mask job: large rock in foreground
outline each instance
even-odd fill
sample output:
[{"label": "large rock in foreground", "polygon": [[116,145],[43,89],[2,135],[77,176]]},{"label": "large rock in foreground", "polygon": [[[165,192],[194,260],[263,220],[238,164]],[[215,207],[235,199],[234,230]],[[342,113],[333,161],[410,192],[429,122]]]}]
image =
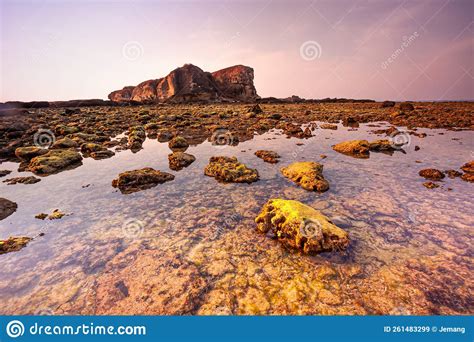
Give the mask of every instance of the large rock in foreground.
[{"label": "large rock in foreground", "polygon": [[306,190],[311,191],[326,192],[329,188],[329,183],[325,179],[322,173],[323,171],[323,165],[315,162],[295,162],[286,167],[282,167],[281,171],[284,176],[290,179],[295,183],[299,185]]},{"label": "large rock in foreground", "polygon": [[112,186],[118,188],[122,193],[127,194],[151,188],[163,183],[173,180],[175,177],[174,175],[164,172],[148,167],[141,169],[123,172],[124,173],[120,173],[118,178],[112,181]]},{"label": "large rock in foreground", "polygon": [[242,65],[238,65],[217,71],[213,73],[206,72],[198,67],[191,64],[185,64],[184,66],[174,70],[165,77],[158,79],[144,81],[135,87],[131,86],[125,87],[121,90],[114,91],[108,95],[109,99],[115,102],[127,102],[131,101],[146,102],[167,102],[178,103],[200,101],[253,101],[259,98],[257,94],[253,83],[254,73],[252,68]]},{"label": "large rock in foreground", "polygon": [[348,233],[335,225],[326,217],[316,210],[300,202],[292,200],[274,199],[270,199],[265,205],[260,214],[256,217],[257,229],[264,234],[271,230],[281,243],[287,247],[301,250],[305,253],[310,253],[312,254],[326,251],[339,250],[345,249],[349,243]]},{"label": "large rock in foreground", "polygon": [[259,177],[257,170],[249,168],[244,164],[239,162],[236,157],[229,157],[217,156],[215,157],[211,157],[209,163],[206,167],[204,171],[205,175],[212,177],[214,177],[217,181],[227,183],[251,183],[257,181]]},{"label": "large rock in foreground", "polygon": [[45,176],[56,173],[79,166],[83,158],[80,154],[74,150],[64,149],[54,149],[43,155],[32,158],[27,168],[32,172],[38,175]]}]

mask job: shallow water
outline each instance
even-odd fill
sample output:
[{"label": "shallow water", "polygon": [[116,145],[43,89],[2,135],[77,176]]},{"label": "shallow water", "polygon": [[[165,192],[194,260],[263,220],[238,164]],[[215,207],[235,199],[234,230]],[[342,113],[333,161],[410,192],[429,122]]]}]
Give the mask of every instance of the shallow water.
[{"label": "shallow water", "polygon": [[[0,281],[0,312],[6,314],[52,313],[61,314],[430,314],[474,314],[473,251],[474,204],[471,199],[474,185],[458,179],[445,178],[438,189],[426,189],[418,172],[422,168],[456,169],[473,158],[474,142],[472,131],[421,130],[429,135],[424,139],[412,135],[404,153],[396,152],[392,155],[372,152],[369,159],[357,159],[334,152],[330,145],[346,140],[386,138],[372,134],[371,130],[389,127],[387,123],[378,123],[379,127],[364,125],[355,130],[340,125],[337,131],[317,129],[311,139],[288,138],[276,129],[234,146],[214,146],[208,141],[186,150],[197,159],[187,168],[177,172],[169,170],[167,156],[170,152],[167,144],[147,139],[141,152],[121,151],[112,158],[98,161],[86,158],[81,167],[43,178],[36,184],[0,185],[1,196],[18,203],[17,212],[0,222],[0,237],[46,235],[37,237],[19,252],[0,255],[3,272]],[[256,232],[253,220],[267,200],[275,197],[298,200],[318,209],[350,234],[351,244],[347,251],[308,256],[285,250],[277,241]],[[210,157],[215,155],[237,156],[240,161],[259,171],[260,181],[250,184],[221,184],[202,173]],[[324,164],[324,174],[330,185],[330,190],[322,194],[305,191],[283,177],[278,170],[293,161],[317,160]],[[176,174],[175,180],[141,192],[124,195],[111,186],[111,181],[121,172],[147,166]],[[252,154],[259,149],[273,150],[281,155],[281,162],[275,165],[266,163]],[[57,208],[69,214],[60,220],[42,221],[33,217],[40,212],[48,213]],[[17,164],[4,162],[0,168],[16,170],[3,179],[30,174],[16,172]],[[415,144],[422,149],[414,152]],[[321,161],[320,154],[328,155]]]}]

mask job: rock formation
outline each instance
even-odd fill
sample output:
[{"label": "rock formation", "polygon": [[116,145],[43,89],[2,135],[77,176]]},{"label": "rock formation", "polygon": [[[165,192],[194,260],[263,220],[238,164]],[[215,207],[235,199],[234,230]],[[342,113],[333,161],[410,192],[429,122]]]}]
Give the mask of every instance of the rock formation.
[{"label": "rock formation", "polygon": [[131,101],[142,102],[169,102],[173,103],[194,102],[226,101],[233,102],[240,101],[244,102],[249,101],[253,101],[259,98],[253,83],[254,73],[252,68],[242,65],[238,65],[220,70],[213,73],[206,72],[198,67],[191,64],[185,64],[184,66],[176,69],[163,78],[145,81],[136,86],[129,86],[125,87],[121,90],[114,91],[107,97],[114,102],[127,102]]}]

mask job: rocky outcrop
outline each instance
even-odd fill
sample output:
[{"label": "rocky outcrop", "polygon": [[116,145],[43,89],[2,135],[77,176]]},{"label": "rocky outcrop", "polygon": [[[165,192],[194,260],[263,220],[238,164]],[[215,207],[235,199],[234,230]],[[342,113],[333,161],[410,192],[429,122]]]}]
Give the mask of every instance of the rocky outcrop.
[{"label": "rocky outcrop", "polygon": [[27,168],[32,172],[36,174],[41,176],[45,176],[60,172],[66,170],[74,168],[82,164],[82,156],[77,152],[73,150],[61,149],[55,150],[51,150],[50,149],[48,153],[32,158]]},{"label": "rocky outcrop", "polygon": [[145,81],[134,87],[128,86],[109,94],[108,98],[112,101],[117,102],[169,102],[174,103],[197,102],[224,101],[253,101],[259,98],[253,83],[254,73],[252,68],[243,65],[239,65],[220,70],[213,73],[206,72],[198,67],[191,64],[185,64],[184,66],[176,69],[163,78]]},{"label": "rocky outcrop", "polygon": [[226,68],[212,73],[212,76],[221,92],[222,97],[238,101],[243,101],[256,100],[258,97],[253,81],[254,77],[254,72],[252,68],[241,65],[238,65]]},{"label": "rocky outcrop", "polygon": [[274,199],[270,199],[262,209],[261,213],[256,218],[257,230],[263,233],[267,233],[271,230],[281,243],[287,247],[296,249],[300,249],[305,253],[316,253],[335,250],[343,250],[348,246],[349,242],[348,233],[335,225],[326,217],[317,210],[302,203],[294,200]]},{"label": "rocky outcrop", "polygon": [[17,207],[18,207],[16,203],[4,198],[0,198],[0,220],[2,220],[14,213],[17,209]]}]

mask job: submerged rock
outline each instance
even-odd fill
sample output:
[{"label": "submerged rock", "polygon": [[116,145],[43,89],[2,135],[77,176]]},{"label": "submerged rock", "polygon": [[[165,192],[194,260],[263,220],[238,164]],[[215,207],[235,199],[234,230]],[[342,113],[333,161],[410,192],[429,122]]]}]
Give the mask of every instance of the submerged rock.
[{"label": "submerged rock", "polygon": [[438,188],[440,185],[437,184],[430,181],[431,182],[427,182],[423,183],[423,186],[427,187],[425,188],[431,189]]},{"label": "submerged rock", "polygon": [[322,129],[338,130],[338,126],[336,124],[324,123],[318,126]]},{"label": "submerged rock", "polygon": [[461,170],[462,170],[467,173],[474,173],[474,161],[470,161],[470,162],[464,164],[461,168]]},{"label": "submerged rock", "polygon": [[159,184],[169,181],[173,180],[175,176],[171,174],[154,169],[149,167],[146,167],[141,169],[129,171],[124,172],[119,174],[118,178],[112,181],[112,186],[118,188],[122,193],[127,194],[147,189],[154,187]]},{"label": "submerged rock", "polygon": [[34,184],[40,181],[40,179],[33,176],[29,176],[27,177],[17,177],[4,180],[3,182],[8,184],[9,185],[13,185],[18,183],[23,184]]},{"label": "submerged rock", "polygon": [[196,160],[196,158],[192,155],[182,152],[177,151],[179,152],[174,152],[168,155],[169,165],[170,169],[177,171],[178,171],[188,166]]},{"label": "submerged rock", "polygon": [[4,198],[0,198],[0,220],[2,220],[14,213],[18,207],[16,203]]},{"label": "submerged rock", "polygon": [[256,156],[262,159],[266,162],[274,164],[274,163],[278,163],[280,157],[278,153],[272,151],[264,150],[259,150],[255,152],[255,154]]},{"label": "submerged rock", "polygon": [[13,171],[7,170],[0,170],[0,177],[2,177],[6,176],[12,172]]},{"label": "submerged rock", "polygon": [[428,169],[424,169],[419,171],[419,175],[424,178],[426,179],[433,180],[440,180],[444,178],[445,176],[442,171],[435,169],[432,168]]},{"label": "submerged rock", "polygon": [[217,181],[227,183],[231,182],[236,183],[251,183],[256,181],[259,179],[258,170],[249,168],[246,165],[239,162],[236,157],[229,157],[217,156],[210,158],[209,163],[204,170],[204,174],[211,177],[214,177]]},{"label": "submerged rock", "polygon": [[300,202],[292,200],[276,199],[271,199],[263,206],[261,213],[256,217],[257,229],[264,234],[271,230],[284,246],[301,250],[305,253],[316,253],[335,250],[343,250],[348,246],[349,242],[348,233],[335,225],[326,217],[316,210]]},{"label": "submerged rock", "polygon": [[306,190],[310,191],[314,191],[323,192],[329,190],[329,183],[325,179],[322,173],[323,169],[323,165],[315,162],[295,162],[286,167],[281,169],[282,174]]},{"label": "submerged rock", "polygon": [[96,160],[102,159],[106,159],[111,157],[115,155],[115,152],[105,149],[107,150],[104,150],[93,152],[90,153],[90,157]]},{"label": "submerged rock", "polygon": [[32,238],[28,237],[9,237],[8,239],[4,240],[0,240],[0,254],[4,254],[6,253],[18,251],[27,245],[28,242],[32,240]]},{"label": "submerged rock", "polygon": [[344,154],[354,157],[359,158],[369,158],[370,148],[369,142],[366,140],[354,140],[350,141],[342,142],[333,146],[333,149],[338,152]]},{"label": "submerged rock", "polygon": [[56,150],[51,150],[46,154],[33,158],[28,165],[28,169],[32,172],[38,175],[46,176],[52,174],[76,167],[81,165],[82,157],[79,153],[73,150],[68,150],[54,149]]},{"label": "submerged rock", "polygon": [[375,152],[392,152],[396,150],[397,149],[393,143],[390,140],[384,139],[380,140],[376,140],[369,143],[369,150]]}]

